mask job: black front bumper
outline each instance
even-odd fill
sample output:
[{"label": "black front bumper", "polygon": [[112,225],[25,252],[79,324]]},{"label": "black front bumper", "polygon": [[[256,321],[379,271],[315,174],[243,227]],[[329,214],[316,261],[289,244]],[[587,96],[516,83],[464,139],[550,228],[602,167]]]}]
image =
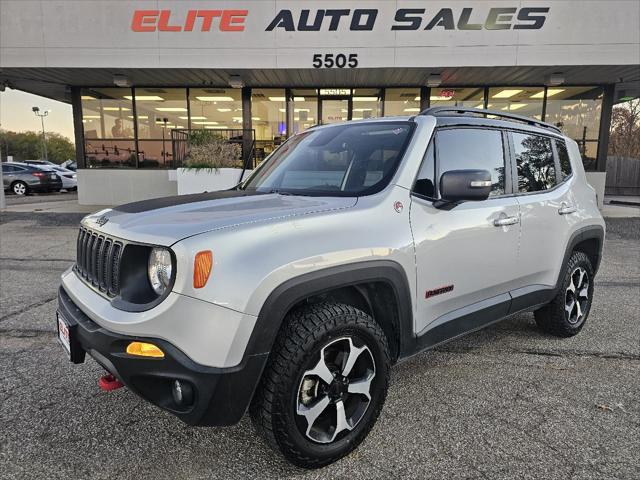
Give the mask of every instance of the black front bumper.
[{"label": "black front bumper", "polygon": [[[72,327],[78,353],[71,359],[76,363],[82,363],[86,352],[107,370],[138,395],[156,405],[174,414],[186,423],[192,425],[222,426],[235,424],[241,419],[249,405],[267,359],[268,354],[246,355],[240,366],[229,368],[217,368],[204,366],[196,363],[174,346],[163,340],[152,338],[130,336],[113,333],[99,326],[78,308],[61,286],[58,295],[58,311]],[[126,346],[133,341],[151,342],[161,348],[165,355],[162,359],[130,356],[126,351]],[[173,399],[171,389],[175,379],[191,384],[194,392],[194,400],[191,406],[179,406]]]}]

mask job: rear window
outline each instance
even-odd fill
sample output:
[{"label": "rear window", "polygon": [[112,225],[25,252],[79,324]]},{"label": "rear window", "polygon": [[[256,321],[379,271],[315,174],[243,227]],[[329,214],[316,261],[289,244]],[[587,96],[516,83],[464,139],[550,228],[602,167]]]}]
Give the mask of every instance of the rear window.
[{"label": "rear window", "polygon": [[551,142],[550,138],[538,135],[517,133],[512,133],[515,152],[518,180],[518,191],[522,193],[538,192],[553,188],[556,184],[556,177],[554,160]]},{"label": "rear window", "polygon": [[559,140],[555,140],[557,150],[559,159],[561,178],[563,180],[567,177],[571,175],[572,171],[568,151],[565,142]]}]

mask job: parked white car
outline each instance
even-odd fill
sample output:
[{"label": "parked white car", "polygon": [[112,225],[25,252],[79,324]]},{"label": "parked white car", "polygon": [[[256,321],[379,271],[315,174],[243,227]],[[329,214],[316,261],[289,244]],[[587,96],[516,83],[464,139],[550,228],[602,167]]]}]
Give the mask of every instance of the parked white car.
[{"label": "parked white car", "polygon": [[329,464],[357,447],[374,425],[386,398],[390,366],[415,354],[522,311],[533,311],[541,331],[566,338],[581,331],[590,311],[605,233],[594,190],[587,184],[577,144],[551,125],[503,113],[444,107],[430,109],[417,116],[366,120],[312,128],[290,138],[234,190],[148,200],[101,211],[83,218],[77,242],[77,263],[62,275],[57,320],[60,341],[72,363],[82,363],[87,353],[110,373],[101,380],[105,390],[123,385],[191,425],[228,425],[238,422],[248,409],[258,431],[291,462],[309,469]]},{"label": "parked white car", "polygon": [[76,172],[60,166],[53,166],[52,169],[55,170],[62,180],[63,185],[63,189],[70,191],[77,191],[77,176]]}]

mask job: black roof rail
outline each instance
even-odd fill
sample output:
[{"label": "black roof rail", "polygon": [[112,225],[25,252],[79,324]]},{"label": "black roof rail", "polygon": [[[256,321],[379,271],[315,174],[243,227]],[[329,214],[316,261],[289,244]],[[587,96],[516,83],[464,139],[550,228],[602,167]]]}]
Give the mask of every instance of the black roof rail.
[{"label": "black roof rail", "polygon": [[520,115],[489,110],[471,108],[448,106],[427,108],[418,115],[424,116],[428,115],[433,116],[446,116],[445,113],[451,113],[459,115],[474,114],[485,116],[490,115],[498,117],[521,122],[534,126],[542,128],[550,129],[558,133],[562,133],[560,129],[554,125],[531,118]]}]

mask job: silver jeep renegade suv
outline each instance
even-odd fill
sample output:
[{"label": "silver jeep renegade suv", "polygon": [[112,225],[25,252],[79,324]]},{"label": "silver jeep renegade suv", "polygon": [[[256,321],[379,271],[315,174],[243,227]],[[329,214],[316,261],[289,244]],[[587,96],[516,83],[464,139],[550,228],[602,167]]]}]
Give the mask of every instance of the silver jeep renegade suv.
[{"label": "silver jeep renegade suv", "polygon": [[432,107],[418,116],[375,119],[312,128],[289,139],[240,184],[232,190],[135,202],[84,217],[77,239],[77,263],[62,275],[57,316],[59,338],[73,363],[83,363],[86,353],[111,373],[111,384],[123,385],[191,425],[227,425],[238,422],[248,410],[257,429],[292,463],[311,468],[326,465],[354,450],[374,425],[385,401],[390,366],[414,354],[522,311],[533,311],[540,330],[558,336],[575,336],[583,327],[589,314],[604,238],[604,226],[593,189],[587,184],[577,144],[551,125],[506,113]]}]

